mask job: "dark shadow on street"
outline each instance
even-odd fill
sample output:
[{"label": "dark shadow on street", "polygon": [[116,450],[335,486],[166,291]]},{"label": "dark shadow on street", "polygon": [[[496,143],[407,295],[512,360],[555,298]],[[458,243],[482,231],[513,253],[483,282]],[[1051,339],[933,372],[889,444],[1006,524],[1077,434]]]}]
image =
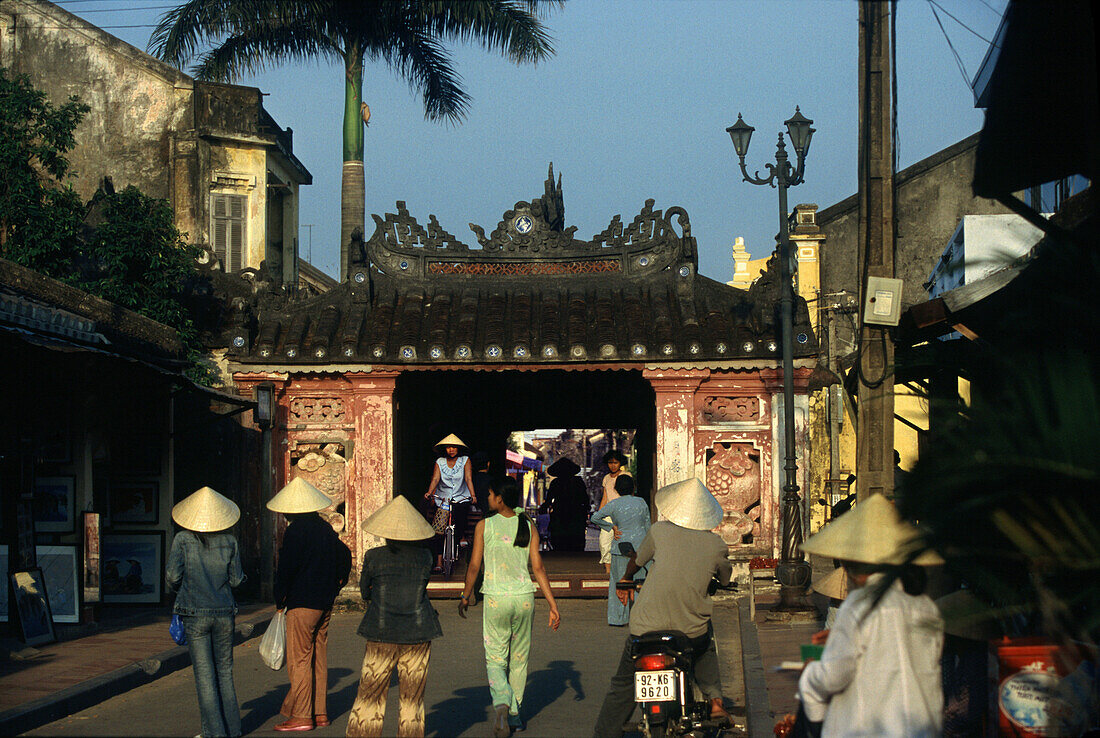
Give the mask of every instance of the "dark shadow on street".
[{"label": "dark shadow on street", "polygon": [[[242,717],[242,734],[246,735],[260,729],[273,718],[279,718],[278,722],[282,722],[285,718],[280,716],[279,711],[289,689],[289,683],[284,683],[277,687],[269,690],[261,696],[243,703],[240,706]],[[349,688],[345,687],[340,692],[328,694],[326,701],[329,719],[332,723],[349,712],[355,697],[357,682]],[[328,682],[330,686],[337,683],[352,673],[351,669],[341,668],[330,668],[328,672]],[[344,695],[350,692],[350,698]]]},{"label": "dark shadow on street", "polygon": [[528,674],[524,703],[522,710],[524,719],[530,721],[544,708],[556,702],[569,689],[573,691],[572,700],[578,702],[583,701],[586,696],[581,680],[581,675],[576,669],[573,661],[557,660],[548,663],[547,668]]},{"label": "dark shadow on street", "polygon": [[482,686],[459,689],[452,693],[454,696],[432,706],[430,712],[426,715],[425,728],[426,735],[441,736],[454,736],[463,734],[469,728],[480,723],[485,723],[487,735],[489,726],[489,709],[491,697],[487,684]]}]

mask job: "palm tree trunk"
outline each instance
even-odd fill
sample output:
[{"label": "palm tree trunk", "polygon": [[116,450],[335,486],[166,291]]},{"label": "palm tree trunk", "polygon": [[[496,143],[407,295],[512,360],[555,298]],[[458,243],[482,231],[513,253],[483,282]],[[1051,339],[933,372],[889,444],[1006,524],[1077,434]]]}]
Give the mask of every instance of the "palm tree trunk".
[{"label": "palm tree trunk", "polygon": [[343,127],[343,162],[341,192],[341,232],[339,276],[341,281],[347,278],[349,244],[354,230],[358,228],[364,237],[365,199],[365,185],[363,155],[364,146],[363,123],[361,116],[362,92],[362,55],[354,46],[345,53],[346,70],[345,105]]}]

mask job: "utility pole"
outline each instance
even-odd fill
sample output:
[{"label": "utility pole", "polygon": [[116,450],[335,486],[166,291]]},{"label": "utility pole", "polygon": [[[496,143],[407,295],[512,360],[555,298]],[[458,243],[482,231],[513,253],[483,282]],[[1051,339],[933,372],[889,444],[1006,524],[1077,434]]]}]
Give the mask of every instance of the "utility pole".
[{"label": "utility pole", "polygon": [[859,4],[859,209],[857,262],[860,278],[860,317],[858,373],[857,500],[862,500],[875,492],[893,496],[894,395],[893,390],[894,348],[885,327],[863,324],[863,308],[867,303],[867,281],[869,276],[893,278],[895,274],[894,170],[893,106],[891,34],[896,0],[889,2],[861,0]]}]

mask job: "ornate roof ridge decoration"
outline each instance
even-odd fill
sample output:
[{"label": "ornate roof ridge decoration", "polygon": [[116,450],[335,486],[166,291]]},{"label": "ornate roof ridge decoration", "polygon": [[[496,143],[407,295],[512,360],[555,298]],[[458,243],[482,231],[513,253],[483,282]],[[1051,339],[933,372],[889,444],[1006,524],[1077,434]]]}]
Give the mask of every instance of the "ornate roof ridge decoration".
[{"label": "ornate roof ridge decoration", "polygon": [[607,228],[587,242],[575,238],[576,226],[565,227],[561,176],[555,184],[552,162],[542,197],[518,202],[504,213],[495,230],[486,236],[483,227],[469,223],[481,248],[471,248],[443,228],[432,214],[426,228],[410,215],[403,200],[396,203],[398,212],[372,216],[377,226],[369,241],[353,238],[349,252],[349,273],[353,282],[365,283],[373,272],[404,280],[431,280],[475,277],[617,275],[636,278],[648,276],[669,268],[693,274],[697,273],[697,250],[686,211],[679,206],[655,211],[653,199],[647,199],[640,213],[625,228],[619,215],[615,215]]}]

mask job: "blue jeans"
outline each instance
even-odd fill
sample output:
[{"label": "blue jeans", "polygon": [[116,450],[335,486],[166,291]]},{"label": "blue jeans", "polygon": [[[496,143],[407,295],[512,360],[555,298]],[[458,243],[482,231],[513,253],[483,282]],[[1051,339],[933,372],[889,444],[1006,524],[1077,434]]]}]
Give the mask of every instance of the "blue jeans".
[{"label": "blue jeans", "polygon": [[234,616],[194,616],[182,615],[182,619],[186,633],[192,662],[201,717],[203,738],[237,737],[241,735],[241,718],[233,678],[233,654]]}]

